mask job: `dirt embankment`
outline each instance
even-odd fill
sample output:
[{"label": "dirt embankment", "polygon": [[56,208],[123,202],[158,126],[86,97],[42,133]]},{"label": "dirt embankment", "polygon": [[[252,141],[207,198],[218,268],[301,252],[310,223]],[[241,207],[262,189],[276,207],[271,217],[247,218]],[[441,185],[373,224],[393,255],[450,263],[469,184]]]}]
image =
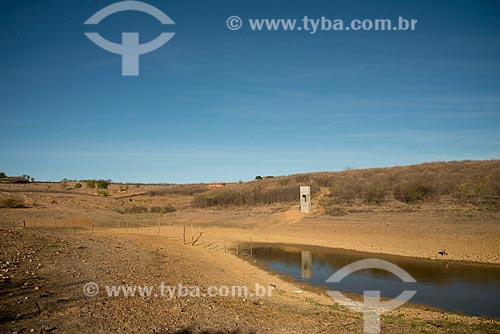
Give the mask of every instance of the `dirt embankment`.
[{"label": "dirt embankment", "polygon": [[[69,229],[1,231],[2,253],[0,258],[2,270],[0,313],[0,333],[107,333],[111,332],[134,333],[346,333],[361,332],[363,324],[361,315],[344,310],[332,302],[328,297],[307,291],[297,292],[297,286],[283,280],[217,248],[212,249],[187,245],[177,238],[165,236],[160,237],[125,233],[113,236],[104,231],[92,233]],[[393,333],[450,333],[496,333],[500,328],[496,321],[459,316],[422,309],[403,310],[383,318],[381,331]],[[106,293],[105,285],[120,285],[161,286],[162,281],[166,286],[199,286],[203,292],[211,286],[248,286],[252,293],[256,283],[272,289],[272,295],[263,298],[249,297],[211,297],[177,296],[173,298],[157,297],[109,297]],[[101,291],[94,297],[87,297],[82,288],[90,281],[99,285]]]}]

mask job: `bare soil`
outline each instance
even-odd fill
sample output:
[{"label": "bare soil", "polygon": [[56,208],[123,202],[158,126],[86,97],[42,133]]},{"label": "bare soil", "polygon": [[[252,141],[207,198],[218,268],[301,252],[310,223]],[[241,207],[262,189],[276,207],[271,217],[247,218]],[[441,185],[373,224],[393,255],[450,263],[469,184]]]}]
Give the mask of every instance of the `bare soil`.
[{"label": "bare soil", "polygon": [[[344,217],[330,217],[317,212],[305,216],[300,214],[295,206],[281,205],[242,209],[210,210],[189,208],[190,196],[147,196],[147,192],[156,186],[134,186],[124,191],[113,185],[106,198],[88,189],[68,190],[72,185],[50,184],[30,184],[26,185],[0,185],[0,196],[21,198],[27,208],[0,209],[0,275],[0,333],[107,333],[111,332],[148,333],[362,333],[362,315],[341,308],[320,291],[306,290],[233,254],[237,247],[240,251],[250,242],[273,242],[318,245],[409,256],[434,258],[438,261],[457,260],[500,264],[500,222],[498,213],[480,210],[473,207],[447,207],[440,205],[346,208],[350,212]],[[500,333],[500,324],[498,320],[452,314],[420,306],[407,305],[383,317],[381,333]],[[272,289],[272,296],[263,298],[247,297],[182,297],[178,298],[146,297],[108,297],[103,287],[107,285],[158,285],[162,282],[173,286],[179,284],[202,287],[244,285],[251,289],[256,283]],[[169,204],[179,209],[175,213],[126,215],[118,213],[116,209],[135,205],[152,206]],[[87,297],[82,288],[89,282],[96,282],[102,289],[96,297]],[[437,255],[441,249],[448,249],[448,257]]]}]

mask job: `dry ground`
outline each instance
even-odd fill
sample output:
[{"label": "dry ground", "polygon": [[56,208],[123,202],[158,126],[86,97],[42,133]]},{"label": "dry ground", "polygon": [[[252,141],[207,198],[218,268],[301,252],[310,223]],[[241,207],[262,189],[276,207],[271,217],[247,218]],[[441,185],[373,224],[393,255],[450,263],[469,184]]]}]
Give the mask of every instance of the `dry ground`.
[{"label": "dry ground", "polygon": [[[303,217],[295,207],[280,205],[247,209],[215,210],[190,209],[188,196],[150,196],[143,194],[155,186],[134,186],[125,191],[111,187],[108,197],[99,196],[86,189],[68,191],[59,184],[32,184],[27,185],[0,185],[0,196],[19,196],[31,207],[22,209],[0,209],[1,274],[0,333],[26,332],[83,333],[89,332],[164,333],[225,333],[229,332],[252,333],[362,333],[362,319],[360,315],[341,309],[324,295],[310,291],[296,293],[297,286],[259,268],[232,254],[224,252],[224,240],[228,248],[244,247],[251,237],[254,242],[281,242],[327,246],[420,257],[436,257],[439,250],[448,248],[448,259],[500,264],[500,226],[498,213],[481,211],[473,207],[443,207],[438,205],[393,207],[368,207],[352,209],[346,217],[329,217],[316,213]],[[218,285],[276,286],[271,297],[261,299],[220,297],[210,298],[108,298],[103,291],[96,297],[90,298],[83,294],[83,285],[91,281],[101,284],[178,284],[207,286]],[[499,333],[500,325],[494,320],[455,315],[419,307],[406,307],[384,318],[382,333]],[[172,204],[179,210],[174,213],[158,215],[153,214],[123,215],[113,210],[126,206],[139,205],[151,206]],[[187,242],[203,233],[195,246],[185,245],[182,238],[185,224]]]}]

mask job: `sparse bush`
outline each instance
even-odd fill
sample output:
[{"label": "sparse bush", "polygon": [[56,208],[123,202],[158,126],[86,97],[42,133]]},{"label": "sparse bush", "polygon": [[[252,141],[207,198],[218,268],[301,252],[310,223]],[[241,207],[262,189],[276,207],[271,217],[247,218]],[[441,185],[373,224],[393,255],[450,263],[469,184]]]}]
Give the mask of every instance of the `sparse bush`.
[{"label": "sparse bush", "polygon": [[5,208],[23,208],[25,207],[24,202],[22,199],[13,197],[8,197],[10,198],[2,199],[0,202],[0,207]]},{"label": "sparse bush", "polygon": [[270,204],[281,202],[283,203],[287,202],[298,201],[300,194],[299,188],[296,186],[275,187],[266,189],[259,186],[255,186],[243,185],[245,186],[212,190],[201,194],[197,194],[193,197],[192,204],[194,207],[227,206],[244,206]]},{"label": "sparse bush", "polygon": [[298,183],[303,183],[309,181],[309,178],[312,176],[308,174],[300,174],[295,176],[295,181]]},{"label": "sparse bush", "polygon": [[383,185],[377,184],[373,184],[369,186],[368,187],[364,195],[365,202],[371,204],[380,204],[384,202],[386,197],[387,192],[385,187]]},{"label": "sparse bush", "polygon": [[391,200],[397,200],[405,203],[428,202],[439,200],[454,201],[461,203],[470,203],[492,207],[500,208],[500,160],[485,161],[435,162],[416,165],[385,168],[347,170],[338,172],[325,172],[293,175],[286,177],[264,178],[258,182],[253,182],[229,185],[223,189],[207,190],[198,194],[194,194],[192,205],[197,207],[218,206],[234,206],[255,205],[282,202],[299,202],[298,190],[300,185],[308,185],[317,190],[321,187],[329,189],[329,194],[323,194],[333,206],[343,205],[378,204]]},{"label": "sparse bush", "polygon": [[146,207],[142,206],[133,206],[131,207],[123,208],[116,210],[119,212],[123,214],[139,214],[148,212],[148,210]]},{"label": "sparse bush", "polygon": [[158,214],[162,214],[174,212],[177,210],[171,205],[161,206],[155,206],[148,209],[147,207],[143,206],[134,206],[126,208],[122,208],[115,210],[118,212],[122,214],[140,214],[149,212]]},{"label": "sparse bush", "polygon": [[255,177],[255,180],[263,180],[263,177],[259,175]]},{"label": "sparse bush", "polygon": [[319,176],[316,178],[314,178],[316,184],[320,187],[327,187],[330,185],[331,177],[324,175],[326,176]]},{"label": "sparse bush", "polygon": [[76,183],[74,187],[75,189],[79,189],[82,188],[82,184],[80,183]]},{"label": "sparse bush", "polygon": [[500,202],[500,172],[496,174],[498,175],[492,174],[479,178],[470,178],[458,185],[455,195],[461,202],[470,202],[476,204],[494,204]]},{"label": "sparse bush", "polygon": [[347,212],[343,209],[339,207],[331,206],[332,207],[325,208],[325,213],[332,216],[342,216],[347,215]]},{"label": "sparse bush", "polygon": [[290,185],[289,184],[291,180],[289,177],[284,177],[279,179],[279,185],[284,186]]},{"label": "sparse bush", "polygon": [[93,189],[97,188],[98,189],[107,189],[111,182],[110,180],[87,180],[85,181],[87,188]]},{"label": "sparse bush", "polygon": [[108,180],[98,180],[97,182],[96,180],[96,185],[97,189],[107,189],[111,182]]},{"label": "sparse bush", "polygon": [[174,212],[177,210],[171,205],[165,205],[167,206],[159,207],[160,206],[151,207],[150,210],[151,213],[159,213],[161,214]]},{"label": "sparse bush", "polygon": [[99,194],[100,195],[104,197],[110,196],[109,195],[107,191],[100,191]]},{"label": "sparse bush", "polygon": [[0,179],[5,178],[8,176],[3,172],[0,172]]},{"label": "sparse bush", "polygon": [[394,198],[402,202],[409,203],[414,203],[423,201],[431,199],[437,197],[437,192],[433,185],[430,184],[423,181],[415,181],[410,183],[399,185],[396,188],[394,192]]},{"label": "sparse bush", "polygon": [[187,184],[185,185],[176,185],[168,186],[162,189],[154,190],[148,192],[148,195],[153,196],[176,195],[192,196],[195,194],[204,192],[210,190],[206,184]]},{"label": "sparse bush", "polygon": [[363,196],[363,187],[361,183],[341,184],[335,183],[330,187],[330,191],[333,202],[340,204],[341,203],[350,204],[354,204],[357,202],[362,200]]},{"label": "sparse bush", "polygon": [[96,188],[96,180],[87,180],[85,181],[87,188],[93,189]]}]

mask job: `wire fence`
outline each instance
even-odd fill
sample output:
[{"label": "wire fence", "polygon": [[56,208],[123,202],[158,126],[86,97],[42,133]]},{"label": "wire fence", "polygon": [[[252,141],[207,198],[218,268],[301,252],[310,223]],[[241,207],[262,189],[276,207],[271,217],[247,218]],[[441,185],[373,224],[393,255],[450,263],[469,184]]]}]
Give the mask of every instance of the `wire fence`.
[{"label": "wire fence", "polygon": [[63,219],[54,219],[53,221],[32,219],[11,219],[3,217],[0,220],[0,228],[6,230],[30,230],[35,229],[64,231],[65,230],[81,231],[93,234],[107,234],[134,233],[151,236],[155,236],[180,241],[185,245],[198,246],[209,250],[222,251],[225,253],[247,256],[253,256],[253,243],[252,238],[245,242],[214,238],[205,230],[196,227],[194,223],[185,223],[173,222],[164,218],[148,219],[92,221],[93,220],[74,222],[69,222]]}]

